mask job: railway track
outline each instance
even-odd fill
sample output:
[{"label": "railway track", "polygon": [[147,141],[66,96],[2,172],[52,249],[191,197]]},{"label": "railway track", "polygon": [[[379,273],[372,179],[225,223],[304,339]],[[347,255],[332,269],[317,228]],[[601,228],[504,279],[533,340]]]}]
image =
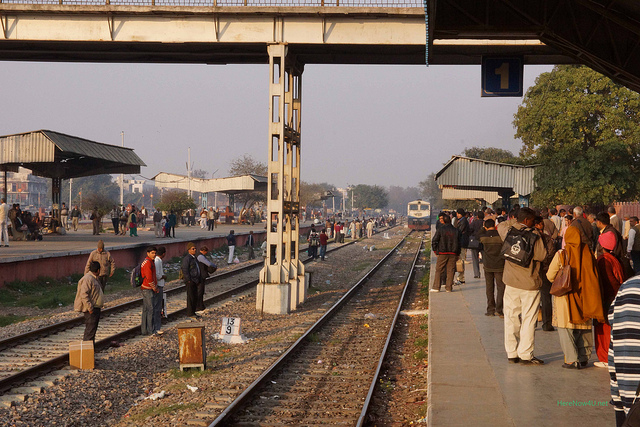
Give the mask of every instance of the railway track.
[{"label": "railway track", "polygon": [[[8,338],[0,341],[0,394],[8,391],[17,385],[33,380],[54,369],[68,364],[68,342],[81,339],[84,331],[84,322],[82,316],[72,319]],[[100,324],[96,336],[95,349],[107,348],[114,342],[140,334],[140,311],[142,298],[102,310]],[[212,276],[207,282],[207,293],[215,292],[214,295],[205,299],[205,305],[211,305],[253,291],[258,282],[254,270],[262,266],[263,262],[258,262]],[[168,320],[171,321],[184,316],[186,311],[185,285],[182,285],[167,291]],[[354,242],[348,242],[340,245],[330,245],[327,252],[333,252]],[[238,280],[243,283],[238,285]]]},{"label": "railway track", "polygon": [[[219,401],[231,396],[216,396],[217,401],[210,402],[188,423],[192,425],[211,426],[249,425],[253,426],[312,425],[363,425],[366,421],[368,408],[406,291],[406,285],[410,282],[423,241],[407,241],[405,237],[364,277],[343,296],[316,322],[272,365],[256,364],[252,372],[258,377],[243,392],[230,390],[236,398],[226,406]],[[401,271],[403,279],[398,278]]]}]

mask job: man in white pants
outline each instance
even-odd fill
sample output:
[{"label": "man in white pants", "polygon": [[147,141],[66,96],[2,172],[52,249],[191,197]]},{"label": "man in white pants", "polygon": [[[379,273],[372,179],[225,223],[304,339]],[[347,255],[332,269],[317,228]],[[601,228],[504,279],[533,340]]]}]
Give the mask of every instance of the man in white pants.
[{"label": "man in white pants", "polygon": [[230,230],[230,234],[226,237],[228,245],[229,252],[228,259],[228,264],[232,263],[234,259],[235,248],[236,244],[236,237],[234,233],[234,230]]},{"label": "man in white pants", "polygon": [[0,246],[9,247],[8,232],[8,216],[9,208],[6,203],[6,201],[3,197],[0,201]]},{"label": "man in white pants", "polygon": [[[518,363],[526,365],[541,365],[545,362],[533,356],[535,327],[540,303],[540,289],[542,282],[539,274],[540,262],[545,259],[546,251],[542,239],[538,238],[534,244],[533,257],[528,267],[520,266],[506,259],[504,268],[503,281],[506,285],[503,299],[504,311],[505,347],[509,363]],[[527,229],[532,229],[536,215],[534,211],[528,208],[521,208],[517,215],[517,222],[512,226],[518,230]],[[504,228],[500,236],[504,240],[509,231]]]}]

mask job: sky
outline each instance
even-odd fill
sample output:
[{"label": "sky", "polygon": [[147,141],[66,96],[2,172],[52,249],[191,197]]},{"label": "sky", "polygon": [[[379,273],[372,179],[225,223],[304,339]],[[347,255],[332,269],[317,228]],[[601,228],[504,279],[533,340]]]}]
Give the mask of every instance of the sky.
[{"label": "sky", "polygon": [[[246,154],[266,163],[268,143],[268,69],[266,65],[191,65],[0,62],[0,79],[3,83],[0,136],[46,129],[109,144],[121,145],[123,131],[125,146],[133,148],[146,164],[140,175],[148,179],[160,172],[185,174],[189,148],[194,169],[202,169],[215,178],[228,176],[229,162]],[[514,138],[513,117],[523,98],[480,98],[480,66],[379,66],[307,65],[303,74],[301,142],[301,179],[311,183],[327,182],[338,187],[361,184],[406,187],[415,186],[451,158],[470,146],[499,147],[517,153],[522,143]],[[552,66],[525,66],[525,91],[540,73],[550,71]]]}]

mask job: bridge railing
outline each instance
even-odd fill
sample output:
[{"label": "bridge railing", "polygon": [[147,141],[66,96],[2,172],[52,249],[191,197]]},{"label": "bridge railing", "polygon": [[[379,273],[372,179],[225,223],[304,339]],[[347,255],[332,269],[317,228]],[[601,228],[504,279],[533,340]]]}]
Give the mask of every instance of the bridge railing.
[{"label": "bridge railing", "polygon": [[9,4],[26,4],[90,6],[111,5],[136,6],[229,6],[293,7],[384,7],[423,7],[423,0],[101,0],[0,0],[0,3]]}]

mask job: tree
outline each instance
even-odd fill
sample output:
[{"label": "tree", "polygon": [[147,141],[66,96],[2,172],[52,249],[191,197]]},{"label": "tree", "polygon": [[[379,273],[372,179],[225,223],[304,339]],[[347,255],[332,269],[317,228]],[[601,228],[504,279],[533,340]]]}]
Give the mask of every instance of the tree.
[{"label": "tree", "polygon": [[101,218],[111,211],[113,206],[117,204],[114,197],[110,197],[104,193],[83,193],[83,205],[85,211],[93,211],[93,209],[97,207],[98,213]]},{"label": "tree", "polygon": [[196,178],[207,179],[208,173],[208,172],[202,169],[196,169],[191,171],[191,176],[192,178]]},{"label": "tree", "polygon": [[408,187],[390,186],[388,190],[388,203],[387,207],[394,210],[398,212],[405,212],[407,208],[408,203],[417,199],[421,198],[421,190],[416,187]]},{"label": "tree", "polygon": [[173,189],[164,192],[160,202],[156,204],[157,208],[163,211],[174,212],[178,215],[189,209],[195,209],[197,206],[194,200],[183,190]]},{"label": "tree", "polygon": [[[267,176],[268,172],[268,168],[266,164],[255,160],[252,156],[245,154],[243,156],[232,160],[229,169],[229,175],[233,177],[251,174],[261,176]],[[243,204],[243,208],[250,208],[255,203],[262,202],[266,202],[266,191],[254,191],[241,194],[237,194],[235,197],[235,202]]]},{"label": "tree", "polygon": [[464,149],[463,156],[473,158],[496,162],[514,164],[522,164],[522,159],[516,156],[510,151],[493,147],[472,147]]},{"label": "tree", "polygon": [[68,205],[80,204],[80,198],[79,193],[82,192],[83,203],[86,203],[86,196],[93,194],[103,194],[107,199],[111,199],[115,200],[119,198],[119,187],[113,180],[113,176],[106,174],[74,178],[73,180],[71,200],[69,200],[69,180],[63,180],[61,186],[61,195],[62,201],[66,201]]},{"label": "tree", "polygon": [[638,195],[637,174],[639,170],[640,152],[640,95],[616,83],[587,67],[561,65],[537,77],[536,84],[528,90],[513,122],[517,130],[515,136],[522,139],[521,157],[539,165],[536,172],[536,190],[533,195],[535,205],[572,204],[608,205],[614,201],[634,200]]},{"label": "tree", "polygon": [[423,199],[431,203],[432,211],[443,209],[444,205],[442,197],[442,190],[438,186],[435,180],[436,173],[434,172],[429,174],[427,178],[418,184],[420,189],[421,195]]},{"label": "tree", "polygon": [[359,184],[352,189],[353,193],[353,203],[355,208],[362,209],[384,209],[388,204],[388,194],[384,188],[376,185],[372,186],[371,185]]},{"label": "tree", "polygon": [[338,196],[333,185],[326,183],[307,183],[303,181],[300,184],[300,206],[318,207],[322,207],[322,197],[329,191],[333,192],[336,197]]}]

